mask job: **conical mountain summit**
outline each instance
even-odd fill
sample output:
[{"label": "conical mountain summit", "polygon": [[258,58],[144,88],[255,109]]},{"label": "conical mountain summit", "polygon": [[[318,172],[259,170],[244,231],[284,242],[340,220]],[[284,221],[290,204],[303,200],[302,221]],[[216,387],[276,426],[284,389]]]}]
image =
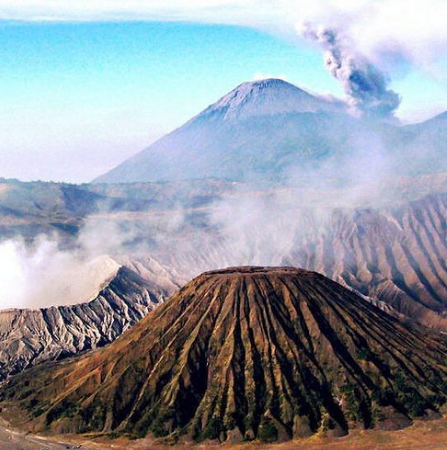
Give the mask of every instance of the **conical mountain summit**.
[{"label": "conical mountain summit", "polygon": [[328,153],[329,147],[334,148],[339,146],[337,135],[345,120],[351,121],[340,102],[327,100],[313,95],[278,78],[243,83],[180,127],[94,181],[101,183],[153,181],[172,181],[213,178],[237,181],[244,180],[249,176],[269,179],[280,174],[294,165],[316,159]]},{"label": "conical mountain summit", "polygon": [[248,118],[254,116],[270,115],[290,113],[307,113],[327,111],[341,111],[341,106],[337,103],[333,102],[314,96],[302,89],[280,79],[271,78],[257,81],[243,83],[227,94],[200,114],[197,119],[216,114],[228,120],[235,119],[239,120]]}]

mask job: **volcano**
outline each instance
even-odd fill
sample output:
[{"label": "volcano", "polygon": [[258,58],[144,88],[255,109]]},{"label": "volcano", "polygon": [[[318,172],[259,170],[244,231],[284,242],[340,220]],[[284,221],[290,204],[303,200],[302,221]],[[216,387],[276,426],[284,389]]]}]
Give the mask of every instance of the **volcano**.
[{"label": "volcano", "polygon": [[[445,114],[417,125],[405,125],[353,117],[343,102],[326,96],[316,95],[282,80],[273,78],[243,83],[228,93],[180,127],[96,179],[95,183],[159,182],[213,179],[237,182],[266,182],[289,181],[297,176],[314,172],[318,169],[331,169],[326,175],[350,179],[351,174],[346,169],[345,165],[362,164],[371,151],[382,151],[389,159],[389,169],[398,174],[411,175],[447,171],[447,161],[445,154]],[[402,166],[402,158],[407,163]]]},{"label": "volcano", "polygon": [[95,183],[111,183],[153,181],[174,181],[212,178],[236,181],[252,178],[256,180],[269,179],[276,176],[285,176],[284,172],[290,172],[292,166],[305,164],[337,151],[341,145],[346,146],[346,130],[353,128],[352,121],[339,102],[323,99],[278,78],[243,83],[183,125],[110,171],[96,179]]},{"label": "volcano", "polygon": [[16,405],[28,411],[29,425],[35,430],[62,433],[94,433],[143,437],[149,435],[177,440],[214,440],[230,442],[257,439],[265,441],[276,441],[322,433],[334,436],[344,435],[353,427],[392,429],[408,426],[414,417],[433,416],[445,401],[447,393],[446,343],[439,336],[423,328],[405,325],[338,284],[317,273],[291,268],[239,267],[204,273],[191,282],[108,347],[68,362],[39,366],[9,380],[2,389],[3,409]]}]

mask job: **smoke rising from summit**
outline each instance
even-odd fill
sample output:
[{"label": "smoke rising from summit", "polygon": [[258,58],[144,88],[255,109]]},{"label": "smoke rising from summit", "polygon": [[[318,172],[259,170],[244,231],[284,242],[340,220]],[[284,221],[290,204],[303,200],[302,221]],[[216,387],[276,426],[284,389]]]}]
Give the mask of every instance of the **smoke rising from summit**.
[{"label": "smoke rising from summit", "polygon": [[371,118],[384,118],[392,116],[394,112],[400,105],[400,96],[388,87],[386,76],[377,68],[353,50],[354,46],[345,38],[340,37],[339,33],[333,29],[321,28],[317,29],[308,23],[304,23],[302,30],[303,36],[316,42],[325,50],[325,66],[334,77],[339,81],[350,100],[350,104],[354,111]]}]

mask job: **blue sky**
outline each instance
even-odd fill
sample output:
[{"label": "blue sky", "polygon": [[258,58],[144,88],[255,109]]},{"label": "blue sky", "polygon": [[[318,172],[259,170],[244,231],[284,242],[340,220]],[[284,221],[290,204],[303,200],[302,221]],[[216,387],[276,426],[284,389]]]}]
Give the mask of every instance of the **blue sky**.
[{"label": "blue sky", "polygon": [[[342,97],[343,93],[337,83],[324,68],[320,51],[302,41],[241,26],[159,22],[79,23],[13,23],[4,21],[0,27],[0,176],[28,180],[39,179],[78,182],[89,181],[148,145],[155,139],[181,124],[242,82],[261,77],[278,76],[307,89],[321,93],[329,93]],[[405,119],[420,119],[447,109],[447,90],[443,81],[420,70],[400,68],[393,73],[392,87],[403,96],[401,116]]]}]

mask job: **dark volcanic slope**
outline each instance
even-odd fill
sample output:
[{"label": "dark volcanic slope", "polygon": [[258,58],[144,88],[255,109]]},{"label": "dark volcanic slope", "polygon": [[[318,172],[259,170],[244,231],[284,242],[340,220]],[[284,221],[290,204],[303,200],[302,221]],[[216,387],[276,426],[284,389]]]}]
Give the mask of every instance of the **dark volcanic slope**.
[{"label": "dark volcanic slope", "polygon": [[28,409],[35,428],[63,432],[113,432],[144,436],[150,431],[156,435],[185,434],[198,440],[205,439],[235,440],[257,438],[271,440],[310,435],[316,431],[342,435],[351,426],[399,427],[411,423],[411,419],[443,403],[447,392],[446,345],[423,329],[409,330],[397,321],[336,283],[319,274],[292,268],[249,268],[245,267],[205,273],[187,285],[118,340],[106,348],[72,362],[48,367],[41,366],[11,379],[3,390],[3,397]]},{"label": "dark volcanic slope", "polygon": [[0,380],[17,373],[32,365],[45,361],[57,359],[102,346],[113,341],[129,328],[145,316],[176,289],[169,286],[161,286],[143,279],[136,273],[126,268],[122,267],[112,281],[92,301],[71,306],[54,307],[37,310],[12,310],[0,311]]}]

